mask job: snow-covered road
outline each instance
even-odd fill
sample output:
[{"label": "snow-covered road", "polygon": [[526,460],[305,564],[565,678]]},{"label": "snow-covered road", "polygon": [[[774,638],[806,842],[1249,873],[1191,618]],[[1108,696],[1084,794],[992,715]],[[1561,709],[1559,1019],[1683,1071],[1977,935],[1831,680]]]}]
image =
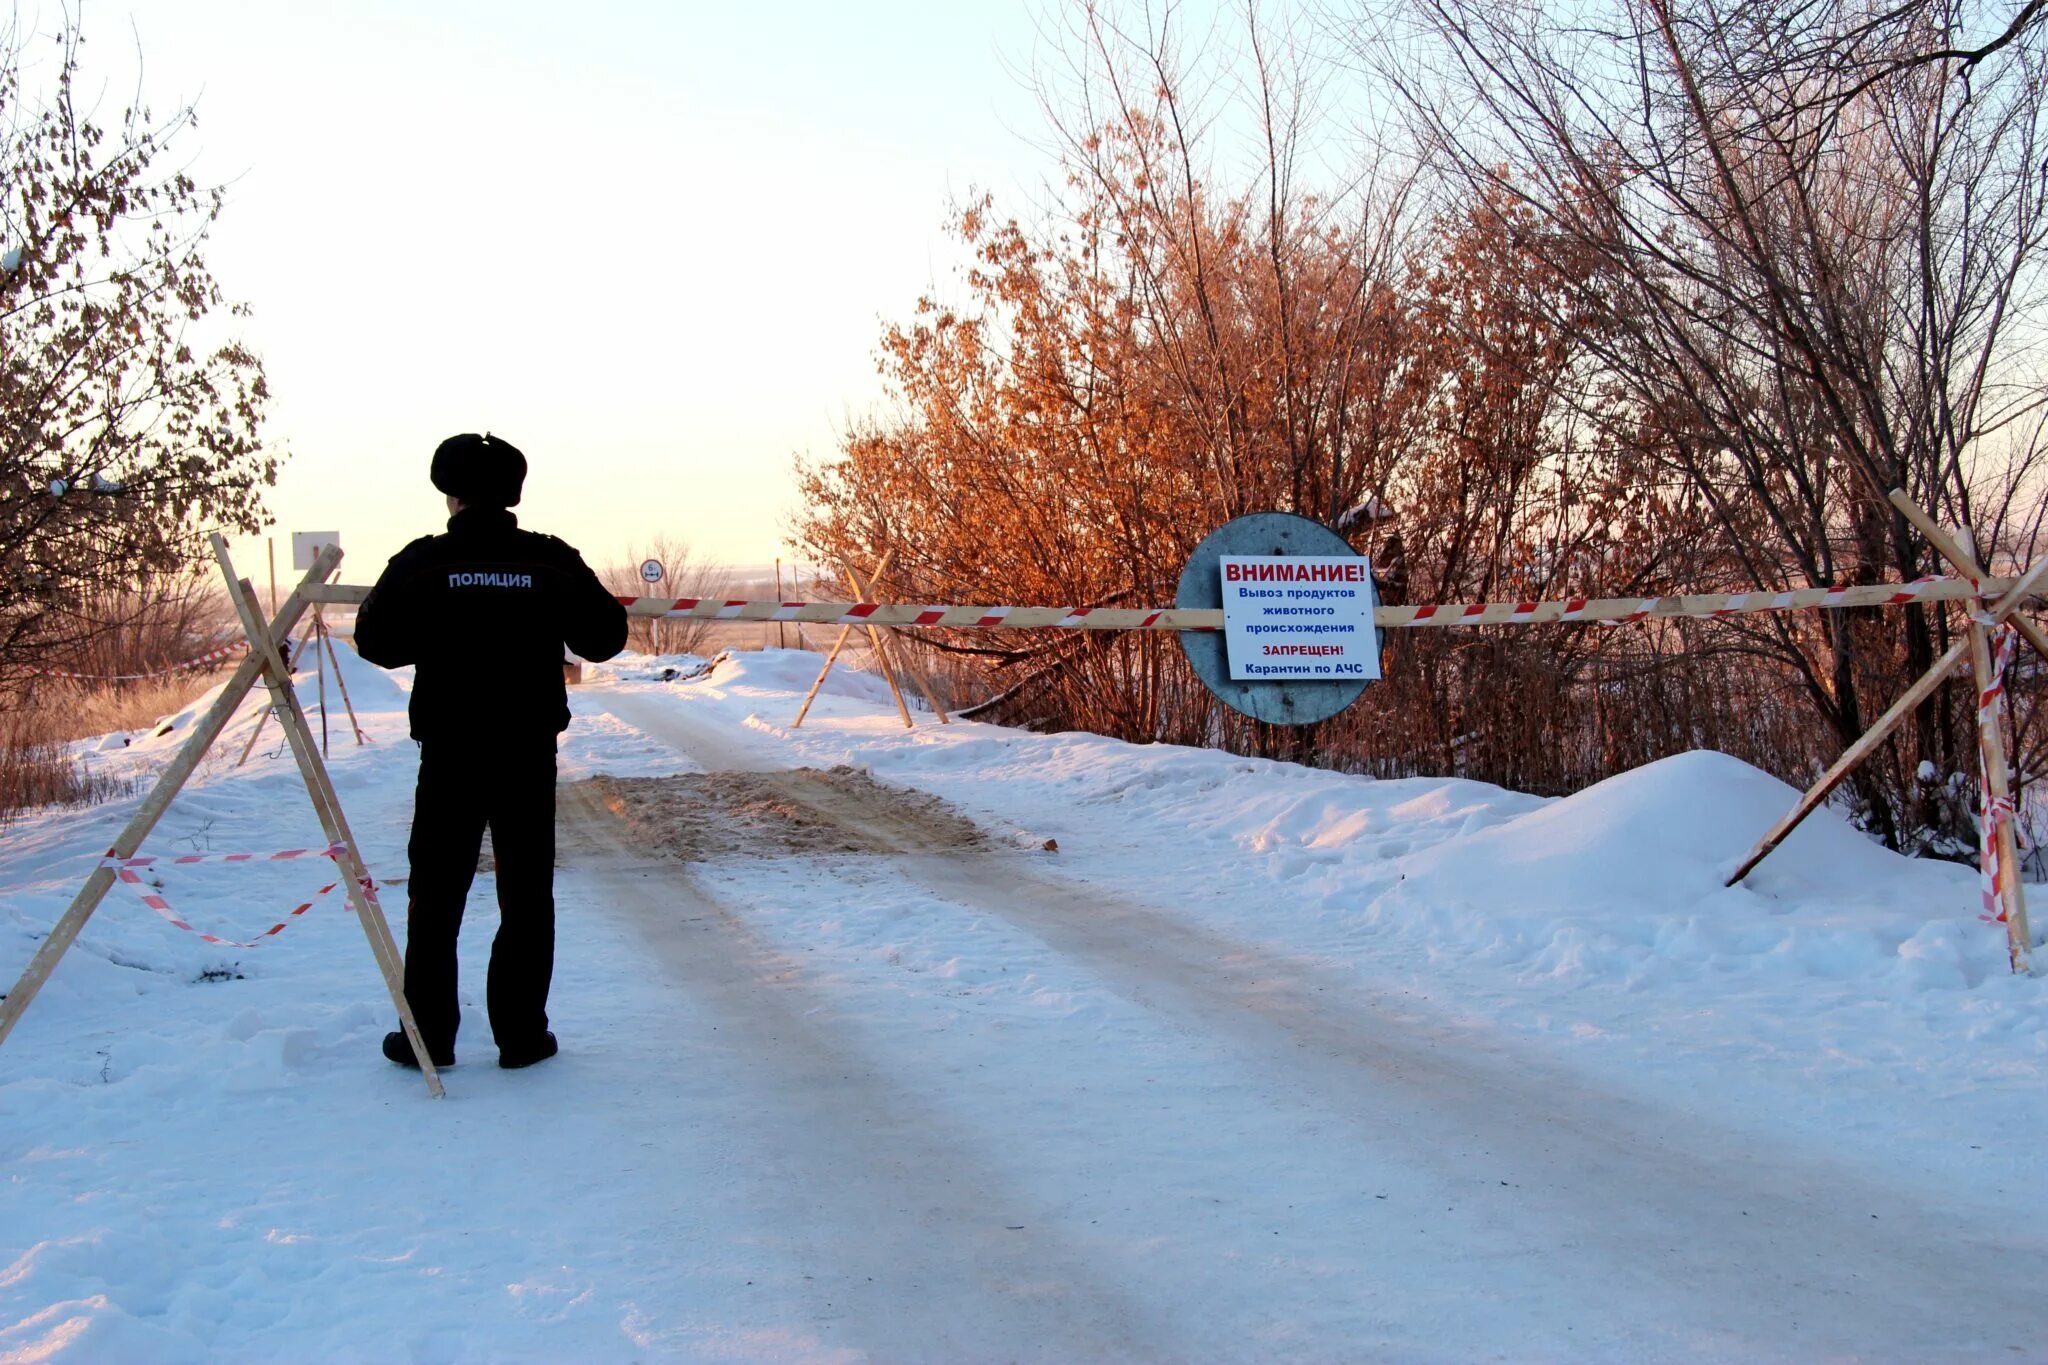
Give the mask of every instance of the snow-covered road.
[{"label": "snow-covered road", "polygon": [[[1191,1055],[1240,1081],[1155,1104],[1142,1088],[1110,1088],[1091,1103],[1019,1038],[1013,1057],[953,1072],[936,1104],[920,1091],[938,1052],[923,1033],[862,1025],[891,1006],[812,981],[802,953],[769,950],[747,926],[774,907],[720,901],[668,863],[607,869],[611,902],[644,928],[683,990],[731,1002],[743,1075],[771,1090],[830,1073],[796,1108],[825,1155],[811,1210],[815,1254],[845,1295],[883,1312],[860,1344],[885,1357],[967,1358],[1019,1337],[1008,1320],[1018,1313],[1054,1358],[1127,1351],[1184,1359],[1223,1339],[1272,1350],[1349,1344],[1402,1357],[1468,1353],[1473,1318],[1513,1324],[1510,1339],[1486,1343],[1506,1355],[1934,1358],[1980,1345],[2041,1339],[2031,1304],[1994,1317],[1955,1287],[2048,1273],[2048,1246],[1989,1209],[1983,1222],[1906,1200],[1820,1150],[1764,1142],[1723,1129],[1709,1111],[1632,1099],[1539,1054],[1456,1026],[1414,1001],[1365,990],[1341,967],[1212,935],[1174,913],[1170,894],[1151,904],[1061,875],[1013,850],[931,853],[887,811],[866,812],[813,783],[809,810],[887,857],[866,872],[963,918],[986,916],[1039,946],[1045,977],[1102,986],[1137,1013],[1123,1050]],[[1230,1265],[1244,1319],[1209,1319],[1192,1338],[1183,1270],[1161,1282],[1138,1256],[1059,1234],[1064,1218],[995,1179],[1002,1156],[1044,1178],[1096,1169],[1127,1208],[1173,1237],[1193,1167],[1213,1160],[1222,1134],[1239,1167],[1217,1190],[1207,1246],[1177,1249]],[[711,771],[771,771],[779,757],[761,732],[718,728],[662,697],[603,696],[605,710]],[[910,1303],[870,1291],[877,1245],[917,1291]],[[797,896],[812,905],[863,873],[826,862]],[[787,995],[849,1026],[828,1039],[793,1020]],[[990,1209],[1007,1209],[1030,1235],[989,1249]],[[1259,1242],[1307,1226],[1314,1250],[1274,1255]],[[1019,1107],[1066,1117],[1035,1127],[1023,1152],[1012,1114]],[[876,1220],[877,1184],[902,1200],[901,1218]],[[582,827],[602,831],[603,811],[582,804]],[[968,1278],[931,1275],[933,1261]]]},{"label": "snow-covered road", "polygon": [[[493,878],[480,875],[462,949],[473,1004],[444,1103],[376,1055],[389,1008],[350,916],[323,909],[254,953],[223,952],[110,899],[0,1055],[0,1360],[820,1360],[2048,1359],[2048,1318],[2029,1291],[2047,1270],[2048,982],[2005,977],[1996,932],[1974,922],[1969,872],[1900,861],[1830,821],[1803,831],[1747,888],[1721,890],[1723,870],[1789,798],[1780,784],[1717,755],[1686,755],[1557,803],[1459,781],[1374,782],[1219,754],[967,725],[902,730],[875,679],[838,674],[802,731],[786,729],[816,658],[768,651],[685,685],[629,659],[577,692],[563,756],[555,1022],[564,1055],[527,1073],[494,1069],[480,999]],[[287,757],[230,768],[252,711],[151,842],[159,850],[303,845],[309,819]],[[375,743],[335,749],[336,782],[379,877],[402,877],[413,759],[403,735],[404,682],[348,660],[350,687]],[[0,975],[17,972],[126,807],[26,820],[0,841]],[[308,875],[284,867],[171,873],[164,894],[204,926],[237,934],[267,924]],[[177,740],[177,727],[101,760],[147,769]]]}]

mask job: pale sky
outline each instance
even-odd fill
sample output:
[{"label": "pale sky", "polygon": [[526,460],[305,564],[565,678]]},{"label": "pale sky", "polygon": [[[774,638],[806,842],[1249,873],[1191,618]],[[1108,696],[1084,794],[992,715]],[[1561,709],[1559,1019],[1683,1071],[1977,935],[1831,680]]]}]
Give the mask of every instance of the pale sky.
[{"label": "pale sky", "polygon": [[[565,536],[597,564],[662,531],[724,561],[763,565],[778,554],[792,503],[792,455],[828,455],[845,420],[882,399],[873,359],[883,318],[904,319],[927,287],[955,296],[956,251],[943,232],[949,200],[984,186],[1016,203],[1051,172],[1038,101],[1028,82],[1037,32],[1032,0],[698,5],[596,0],[576,5],[308,0],[102,0],[86,7],[88,83],[104,77],[110,110],[126,101],[130,50],[139,38],[146,95],[159,112],[196,98],[200,123],[178,146],[203,182],[232,180],[231,201],[206,255],[229,295],[254,307],[241,333],[264,356],[274,397],[266,438],[291,453],[270,499],[284,580],[292,530],[341,530],[345,581],[368,582],[401,543],[440,528],[446,515],[426,476],[433,445],[453,432],[488,429],[523,447],[531,463],[521,523]],[[243,570],[263,583],[261,539],[236,543]]]}]

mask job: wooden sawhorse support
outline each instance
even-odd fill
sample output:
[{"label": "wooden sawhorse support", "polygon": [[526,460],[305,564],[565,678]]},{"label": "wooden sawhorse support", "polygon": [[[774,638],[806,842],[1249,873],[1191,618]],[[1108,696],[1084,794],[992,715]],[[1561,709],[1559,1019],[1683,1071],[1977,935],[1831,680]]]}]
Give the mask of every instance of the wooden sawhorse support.
[{"label": "wooden sawhorse support", "polygon": [[[900,661],[893,659],[882,630],[870,625],[866,627],[878,668],[889,687],[904,725],[911,729],[913,721],[896,678],[898,671],[907,673],[917,685],[941,724],[950,724],[950,719],[925,675],[912,664],[907,656]],[[868,582],[864,585],[849,561],[841,561],[840,567],[857,599],[879,601],[882,579],[894,555],[893,547],[884,553]],[[792,728],[799,728],[855,626],[848,624],[842,629],[792,723]]]},{"label": "wooden sawhorse support", "polygon": [[[373,893],[366,868],[296,694],[280,649],[310,605],[306,593],[331,578],[342,556],[338,547],[323,548],[309,571],[267,627],[262,620],[252,584],[235,573],[224,538],[216,534],[209,538],[251,650],[107,852],[110,860],[133,857],[253,687],[263,681],[287,737],[329,845],[341,847],[338,872],[361,923],[431,1094],[437,1098],[445,1094],[403,991],[403,959]],[[0,1044],[6,1038],[116,880],[114,868],[103,865],[93,871],[0,1005]]]},{"label": "wooden sawhorse support", "polygon": [[[1743,879],[1805,819],[1854,768],[1867,759],[1900,724],[1960,666],[1968,662],[1977,688],[1976,720],[1987,809],[2011,808],[2011,771],[1998,716],[2003,694],[1997,683],[1989,631],[2009,623],[2038,652],[2048,658],[2048,634],[2016,612],[2042,589],[2048,558],[2033,563],[1997,602],[1973,601],[1963,636],[1861,736],[1763,837],[1725,883],[1730,886]],[[1993,818],[1990,836],[1995,842],[1996,871],[1994,888],[2007,934],[2010,965],[2016,974],[2030,972],[2031,933],[2021,880],[2017,842],[2010,819]],[[1888,500],[1956,570],[1975,583],[1983,583],[1984,571],[1967,544],[1948,533],[1901,490],[1893,490]]]}]

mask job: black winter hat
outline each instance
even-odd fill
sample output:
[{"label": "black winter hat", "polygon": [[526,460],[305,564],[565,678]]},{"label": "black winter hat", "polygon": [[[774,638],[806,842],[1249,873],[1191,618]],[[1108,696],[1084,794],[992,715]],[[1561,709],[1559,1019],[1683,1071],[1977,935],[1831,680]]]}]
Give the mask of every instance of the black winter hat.
[{"label": "black winter hat", "polygon": [[437,447],[431,463],[430,477],[435,488],[468,504],[510,507],[518,505],[528,465],[522,452],[508,442],[487,434],[464,433],[448,438]]}]

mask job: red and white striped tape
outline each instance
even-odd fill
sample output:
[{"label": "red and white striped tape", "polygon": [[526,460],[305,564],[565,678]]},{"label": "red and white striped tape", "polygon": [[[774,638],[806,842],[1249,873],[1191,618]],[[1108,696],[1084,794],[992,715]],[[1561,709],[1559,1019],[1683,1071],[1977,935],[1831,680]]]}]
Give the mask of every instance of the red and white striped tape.
[{"label": "red and white striped tape", "polygon": [[164,677],[220,661],[244,652],[247,646],[241,642],[225,644],[181,662],[162,669],[146,672],[118,674],[99,674],[57,669],[43,670],[49,675],[81,680],[108,681],[144,680]]},{"label": "red and white striped tape", "polygon": [[[1377,607],[1373,619],[1380,628],[1597,622],[1627,624],[1653,618],[1721,618],[1753,612],[1896,606],[1910,603],[1969,599],[2010,589],[2012,581],[1925,577],[1910,582],[1828,586],[1765,592],[1602,599],[1587,598]],[[1222,627],[1221,609],[1177,608],[1162,609],[946,605],[908,603],[769,601],[619,596],[618,600],[635,616],[735,621],[884,626],[897,628],[1212,631]],[[329,589],[334,601],[355,600],[356,588]]]},{"label": "red and white striped tape", "polygon": [[[1980,747],[1980,893],[1982,908],[1979,918],[1988,923],[2005,924],[2010,917],[1998,888],[2001,856],[1998,829],[2014,821],[2014,807],[2010,795],[1994,799]],[[2004,692],[2004,676],[2015,655],[2017,632],[2009,625],[2001,624],[1993,637],[1992,679],[1979,691],[1979,726],[1998,726],[1998,706]]]},{"label": "red and white striped tape", "polygon": [[213,862],[228,863],[243,863],[269,861],[284,861],[318,857],[335,858],[346,849],[344,845],[334,844],[323,848],[315,847],[282,850],[268,853],[237,852],[176,855],[149,855],[121,858],[111,850],[99,862],[99,867],[132,868],[159,865],[188,865]]},{"label": "red and white striped tape", "polygon": [[[253,941],[235,940],[200,931],[180,916],[164,897],[149,889],[138,868],[217,862],[232,863],[328,858],[339,862],[346,846],[336,843],[324,849],[294,849],[265,854],[246,853],[185,855],[169,857],[142,856],[123,859],[111,854],[100,860],[99,866],[115,869],[118,881],[137,888],[142,902],[174,927],[194,934],[209,944],[251,949],[286,929],[293,920],[310,910],[314,904],[343,884],[343,877],[318,888],[306,901],[287,912],[284,919],[258,934]],[[365,894],[375,900],[375,882],[366,875],[360,882]]]}]

